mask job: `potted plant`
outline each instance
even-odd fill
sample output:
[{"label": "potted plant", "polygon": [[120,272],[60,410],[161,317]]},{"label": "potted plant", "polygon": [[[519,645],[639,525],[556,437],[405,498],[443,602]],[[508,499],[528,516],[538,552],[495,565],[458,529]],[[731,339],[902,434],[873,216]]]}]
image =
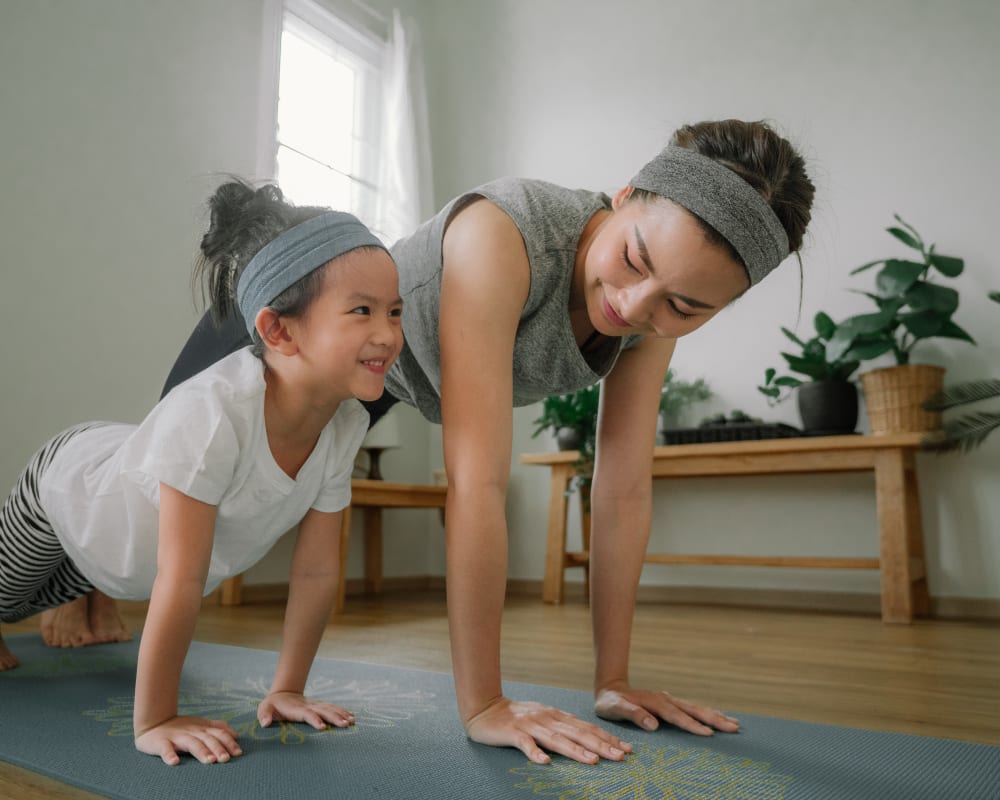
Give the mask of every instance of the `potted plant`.
[{"label": "potted plant", "polygon": [[570,492],[579,484],[584,491],[585,507],[589,504],[587,495],[593,470],[596,442],[597,420],[601,385],[597,384],[572,393],[547,397],[542,402],[542,414],[532,422],[537,426],[531,437],[536,437],[545,430],[551,430],[556,437],[557,447],[561,450],[577,450],[580,456],[575,463],[576,477],[569,487]]},{"label": "potted plant", "polygon": [[596,436],[596,422],[599,398],[599,385],[594,385],[572,393],[547,397],[542,402],[542,414],[532,422],[537,426],[531,437],[536,437],[545,430],[549,430],[555,435],[558,448],[562,450],[581,450],[588,449],[592,453]]},{"label": "potted plant", "polygon": [[774,367],[766,369],[764,383],[757,389],[767,397],[770,405],[774,405],[787,399],[794,390],[797,398],[798,407],[804,430],[814,435],[853,433],[857,424],[858,408],[856,385],[850,380],[860,364],[860,360],[843,357],[832,357],[830,353],[830,341],[838,327],[826,312],[818,312],[814,319],[815,336],[805,342],[787,328],[780,328],[785,336],[799,347],[798,354],[781,352],[789,370],[802,376],[779,375]]},{"label": "potted plant", "polygon": [[700,377],[693,381],[686,381],[679,378],[673,368],[669,368],[666,374],[661,393],[659,406],[660,426],[662,430],[669,430],[681,427],[681,417],[684,411],[693,404],[707,400],[713,396],[712,391],[704,379]]},{"label": "potted plant", "polygon": [[[1000,410],[968,412],[955,419],[946,420],[940,431],[925,440],[924,447],[941,452],[960,450],[967,452],[981,445],[986,438],[1000,426]],[[926,410],[933,412],[942,412],[955,407],[994,398],[1000,397],[1000,379],[980,379],[947,386],[940,392],[931,397],[924,405]],[[990,292],[988,297],[995,302],[1000,303],[1000,292]]]},{"label": "potted plant", "polygon": [[926,412],[920,405],[942,387],[944,369],[938,366],[911,363],[911,353],[917,343],[933,337],[957,339],[975,344],[971,336],[951,319],[959,304],[958,292],[953,288],[937,283],[934,279],[958,277],[964,269],[963,259],[937,253],[934,244],[927,245],[914,227],[895,215],[898,225],[885,229],[896,239],[919,254],[919,260],[887,258],[869,262],[853,270],[854,275],[880,265],[873,292],[860,292],[876,303],[877,311],[847,318],[837,326],[827,346],[827,356],[832,359],[867,361],[891,353],[897,366],[871,370],[861,375],[873,434],[910,430],[932,430],[940,424],[940,412]]}]

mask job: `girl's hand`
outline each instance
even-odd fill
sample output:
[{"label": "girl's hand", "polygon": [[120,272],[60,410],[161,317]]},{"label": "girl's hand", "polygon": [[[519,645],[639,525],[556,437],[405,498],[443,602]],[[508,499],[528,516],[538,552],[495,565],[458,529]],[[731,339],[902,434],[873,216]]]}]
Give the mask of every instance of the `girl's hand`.
[{"label": "girl's hand", "polygon": [[301,693],[283,691],[270,693],[258,707],[258,722],[263,727],[267,727],[274,721],[304,722],[319,730],[323,730],[330,724],[339,727],[348,727],[355,723],[354,713],[332,704],[308,699]]},{"label": "girl's hand", "polygon": [[623,682],[597,690],[595,697],[595,712],[601,718],[612,721],[627,720],[646,730],[658,729],[660,719],[691,733],[708,737],[716,730],[733,733],[738,732],[739,724],[737,720],[713,709],[673,697],[668,692],[634,689]]},{"label": "girl's hand", "polygon": [[470,719],[465,726],[469,739],[486,745],[516,747],[535,763],[550,763],[550,757],[541,747],[583,763],[595,764],[601,757],[620,762],[626,753],[631,752],[631,745],[602,729],[559,710],[533,702],[515,702],[501,696]]},{"label": "girl's hand", "polygon": [[173,766],[180,763],[179,752],[187,752],[203,764],[226,763],[232,757],[241,755],[242,751],[236,741],[237,733],[225,722],[194,717],[182,717],[177,715],[135,737],[136,749],[144,753],[160,757],[165,764]]}]

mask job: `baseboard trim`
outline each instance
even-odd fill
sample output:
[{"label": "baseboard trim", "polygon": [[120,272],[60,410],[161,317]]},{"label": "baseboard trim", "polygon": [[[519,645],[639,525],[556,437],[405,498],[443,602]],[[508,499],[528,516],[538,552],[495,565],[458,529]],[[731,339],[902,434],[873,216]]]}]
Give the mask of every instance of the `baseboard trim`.
[{"label": "baseboard trim", "polygon": [[[638,603],[661,604],[676,604],[816,611],[878,616],[880,612],[880,597],[874,594],[714,587],[639,585]],[[1000,600],[985,598],[937,597],[931,599],[931,617],[939,619],[1000,621]],[[395,593],[412,591],[445,590],[445,579],[441,576],[424,576],[383,577],[383,593]],[[243,603],[279,602],[287,599],[288,584],[243,584]],[[542,580],[510,579],[507,584],[508,595],[536,597],[541,601]],[[566,582],[564,595],[568,601],[583,602],[585,598],[583,582]],[[364,595],[364,578],[348,579],[346,589],[348,596]]]}]

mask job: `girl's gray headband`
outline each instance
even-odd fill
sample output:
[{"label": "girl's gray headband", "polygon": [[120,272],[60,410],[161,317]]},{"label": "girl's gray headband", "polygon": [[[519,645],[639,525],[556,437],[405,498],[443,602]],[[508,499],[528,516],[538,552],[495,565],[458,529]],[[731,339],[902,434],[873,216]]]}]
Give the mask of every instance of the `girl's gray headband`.
[{"label": "girl's gray headband", "polygon": [[789,245],[787,235],[778,217],[758,192],[734,172],[719,162],[683,147],[669,146],[642,168],[630,182],[633,187],[649,191],[676,202],[708,223],[732,245],[747,267],[751,285],[758,283],[789,254]]},{"label": "girl's gray headband", "polygon": [[350,213],[332,211],[310,219],[285,231],[255,254],[239,277],[236,294],[237,302],[249,332],[254,333],[256,315],[285,290],[316,269],[341,255],[360,247],[376,247],[388,251],[384,244],[370,232],[367,227]]}]

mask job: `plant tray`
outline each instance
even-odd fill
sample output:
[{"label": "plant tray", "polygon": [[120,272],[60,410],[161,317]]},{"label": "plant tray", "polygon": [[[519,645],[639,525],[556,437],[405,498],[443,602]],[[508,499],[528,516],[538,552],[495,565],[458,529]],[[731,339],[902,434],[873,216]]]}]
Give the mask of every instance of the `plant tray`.
[{"label": "plant tray", "polygon": [[801,437],[808,435],[801,430],[787,424],[779,423],[734,422],[732,423],[706,425],[695,428],[677,429],[662,431],[659,436],[660,444],[688,444]]}]

